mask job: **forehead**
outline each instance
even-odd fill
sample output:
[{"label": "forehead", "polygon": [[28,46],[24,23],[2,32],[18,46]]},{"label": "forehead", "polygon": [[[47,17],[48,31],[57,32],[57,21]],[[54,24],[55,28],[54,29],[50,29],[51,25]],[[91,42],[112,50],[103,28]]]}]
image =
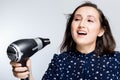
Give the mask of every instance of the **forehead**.
[{"label": "forehead", "polygon": [[88,6],[83,6],[85,7],[81,7],[76,10],[75,15],[80,14],[78,15],[85,16],[89,16],[87,15],[92,16],[93,16],[97,18],[99,18],[99,13],[95,8]]}]

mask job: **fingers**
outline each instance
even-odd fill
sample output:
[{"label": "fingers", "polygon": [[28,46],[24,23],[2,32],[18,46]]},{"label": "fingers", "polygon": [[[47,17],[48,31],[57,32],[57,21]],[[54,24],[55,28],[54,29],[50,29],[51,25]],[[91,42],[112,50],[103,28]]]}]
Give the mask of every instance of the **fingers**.
[{"label": "fingers", "polygon": [[21,72],[22,71],[18,72],[15,72],[14,70],[13,74],[15,77],[23,79],[27,78],[29,75],[29,71]]},{"label": "fingers", "polygon": [[14,67],[18,67],[22,66],[22,64],[17,62],[12,62],[11,60],[10,64]]},{"label": "fingers", "polygon": [[[23,65],[22,64],[18,62],[15,62],[11,61],[10,64],[15,67],[19,67]],[[31,67],[31,60],[29,58],[26,63],[27,68],[28,67]]]},{"label": "fingers", "polygon": [[27,67],[23,67],[19,66],[18,67],[19,63],[16,68],[16,64],[14,67],[13,65],[13,75],[18,78],[24,79],[28,77],[29,73],[29,71]]},{"label": "fingers", "polygon": [[31,64],[31,62],[28,58],[26,65],[28,65],[26,67],[22,67],[22,64],[17,62],[13,62],[11,61],[10,63],[12,66],[13,75],[18,78],[24,79],[28,77],[30,73],[29,68],[30,70]]},{"label": "fingers", "polygon": [[28,68],[26,67],[14,67],[13,69],[13,73],[14,72],[20,73],[28,71]]}]

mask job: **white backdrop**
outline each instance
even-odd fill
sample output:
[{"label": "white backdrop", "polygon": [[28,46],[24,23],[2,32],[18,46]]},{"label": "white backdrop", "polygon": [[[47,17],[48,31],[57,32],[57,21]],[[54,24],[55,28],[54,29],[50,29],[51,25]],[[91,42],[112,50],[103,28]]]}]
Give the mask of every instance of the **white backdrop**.
[{"label": "white backdrop", "polygon": [[[43,49],[39,51],[33,56],[31,57],[32,63],[33,73],[36,80],[41,80],[42,77],[49,64],[51,59],[52,59],[54,53],[59,53],[59,46],[62,40],[66,25],[66,18],[65,14],[67,14],[72,13],[75,8],[85,0],[0,0],[0,80],[19,80],[12,75],[12,69],[9,63],[10,61],[7,56],[6,54],[6,50],[9,44],[16,40],[26,38],[30,38],[41,37],[50,38],[51,42],[51,44],[47,46]],[[119,22],[120,18],[120,10],[119,12],[120,4],[119,6],[120,2],[119,0],[114,1],[106,0],[90,0],[93,2],[97,4],[98,6],[104,13],[107,17],[110,23],[113,34],[117,43],[117,48],[115,49],[120,51],[120,36],[119,38],[120,33],[119,32],[120,26]]]}]

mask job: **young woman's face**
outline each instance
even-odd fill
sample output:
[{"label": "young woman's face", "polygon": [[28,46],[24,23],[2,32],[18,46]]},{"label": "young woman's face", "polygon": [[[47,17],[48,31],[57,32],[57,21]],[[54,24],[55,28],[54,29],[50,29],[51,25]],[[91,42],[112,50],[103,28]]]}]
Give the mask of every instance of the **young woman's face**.
[{"label": "young woman's face", "polygon": [[104,31],[101,27],[100,22],[99,14],[97,10],[95,8],[86,6],[87,7],[82,7],[78,9],[75,13],[72,23],[71,28],[71,33],[74,41],[76,42],[78,48],[79,47],[88,46],[93,46],[91,47],[95,48],[96,42],[97,37],[99,36],[99,37],[103,35]]}]

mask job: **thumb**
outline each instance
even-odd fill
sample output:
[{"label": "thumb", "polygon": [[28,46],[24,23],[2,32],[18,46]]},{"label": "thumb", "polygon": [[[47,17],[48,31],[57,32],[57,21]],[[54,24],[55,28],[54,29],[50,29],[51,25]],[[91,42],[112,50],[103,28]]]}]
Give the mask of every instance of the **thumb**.
[{"label": "thumb", "polygon": [[31,60],[32,59],[28,58],[26,65],[31,75],[32,71],[32,65]]},{"label": "thumb", "polygon": [[30,79],[30,80],[34,80],[32,72],[32,68],[31,65],[32,67],[30,57],[27,61],[27,64],[26,64],[30,73],[29,75]]},{"label": "thumb", "polygon": [[26,66],[29,68],[31,67],[31,62],[30,58],[28,58]]}]

